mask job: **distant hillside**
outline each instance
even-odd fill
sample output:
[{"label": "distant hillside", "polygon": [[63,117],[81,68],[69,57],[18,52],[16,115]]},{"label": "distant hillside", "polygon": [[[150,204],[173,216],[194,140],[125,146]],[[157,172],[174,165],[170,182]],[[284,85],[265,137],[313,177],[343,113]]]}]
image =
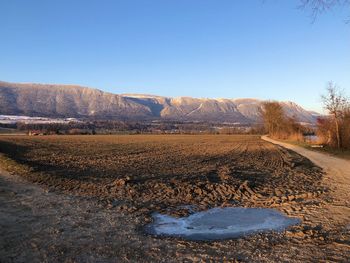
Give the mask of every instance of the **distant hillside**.
[{"label": "distant hillside", "polygon": [[117,95],[100,91],[100,90],[77,86],[65,85],[29,84],[20,84],[0,82],[0,114],[9,115],[23,115],[32,116],[55,117],[84,117],[107,118],[139,118],[152,117],[151,111],[146,107],[140,104],[133,102],[133,100]]},{"label": "distant hillside", "polygon": [[[106,119],[143,120],[164,119],[168,120],[189,121],[200,121],[221,122],[240,123],[245,124],[258,122],[260,119],[260,111],[263,101],[254,99],[209,99],[185,97],[171,98],[151,95],[129,94],[119,95],[85,87],[68,85],[23,84],[0,82],[0,114],[5,115],[18,115],[52,117],[64,117]],[[306,110],[292,102],[281,102],[285,111],[289,116],[294,117],[300,122],[311,123],[315,123],[316,117],[314,113]]]}]

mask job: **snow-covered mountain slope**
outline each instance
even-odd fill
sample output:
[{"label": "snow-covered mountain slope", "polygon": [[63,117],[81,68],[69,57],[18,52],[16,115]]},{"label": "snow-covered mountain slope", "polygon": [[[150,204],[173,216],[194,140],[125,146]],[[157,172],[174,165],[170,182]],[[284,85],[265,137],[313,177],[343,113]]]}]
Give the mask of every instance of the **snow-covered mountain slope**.
[{"label": "snow-covered mountain slope", "polygon": [[[109,93],[96,89],[72,85],[23,84],[0,82],[0,114],[5,115],[19,115],[49,117],[64,117],[106,119],[139,120],[164,119],[169,120],[192,121],[227,122],[247,124],[259,122],[261,117],[260,113],[263,101],[255,99],[215,99],[184,97],[180,97],[172,98],[153,95],[135,94],[123,94],[121,95]],[[287,115],[305,123],[314,123],[318,116],[313,112],[307,111],[295,103],[291,102],[281,102],[282,105]]]}]

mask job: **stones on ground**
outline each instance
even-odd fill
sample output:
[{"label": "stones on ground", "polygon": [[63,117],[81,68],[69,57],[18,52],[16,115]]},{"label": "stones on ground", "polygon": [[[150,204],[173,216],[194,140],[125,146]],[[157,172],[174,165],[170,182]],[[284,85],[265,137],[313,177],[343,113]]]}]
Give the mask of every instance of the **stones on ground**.
[{"label": "stones on ground", "polygon": [[231,169],[227,166],[223,166],[218,169],[218,175],[221,181],[225,182],[226,181],[229,179],[230,179]]},{"label": "stones on ground", "polygon": [[122,187],[126,185],[126,183],[131,179],[128,177],[124,178],[122,178],[114,180],[112,184],[112,186],[117,187]]},{"label": "stones on ground", "polygon": [[202,189],[199,188],[195,188],[194,190],[194,194],[195,193],[200,196],[203,194],[203,193]]}]

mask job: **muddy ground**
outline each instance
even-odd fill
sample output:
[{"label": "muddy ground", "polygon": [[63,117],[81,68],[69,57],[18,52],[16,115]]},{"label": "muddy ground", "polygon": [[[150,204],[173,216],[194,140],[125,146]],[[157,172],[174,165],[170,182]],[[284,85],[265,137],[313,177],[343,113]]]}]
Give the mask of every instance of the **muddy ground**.
[{"label": "muddy ground", "polygon": [[[334,188],[324,180],[323,170],[301,155],[264,141],[256,136],[61,136],[53,137],[4,137],[0,138],[1,167],[24,178],[24,182],[15,175],[0,177],[1,224],[0,253],[1,261],[7,262],[28,260],[68,262],[104,261],[119,262],[164,262],[212,260],[217,261],[221,259],[248,262],[264,262],[347,261],[350,257],[349,214],[342,215],[344,220],[335,220],[327,215],[329,205],[334,201]],[[142,231],[142,226],[151,221],[150,214],[155,211],[183,216],[189,211],[177,208],[183,205],[195,205],[199,211],[216,206],[238,206],[275,208],[290,216],[300,218],[303,223],[281,233],[260,234],[239,239],[214,242],[191,242],[178,239],[147,236]]]}]

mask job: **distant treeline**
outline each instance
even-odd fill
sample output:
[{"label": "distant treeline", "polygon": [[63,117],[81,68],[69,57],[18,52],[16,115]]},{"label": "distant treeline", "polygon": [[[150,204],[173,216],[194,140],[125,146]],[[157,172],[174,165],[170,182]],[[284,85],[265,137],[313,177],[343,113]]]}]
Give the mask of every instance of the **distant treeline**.
[{"label": "distant treeline", "polygon": [[64,123],[28,123],[20,122],[13,124],[1,124],[0,127],[16,129],[32,135],[77,134],[119,134],[123,133],[128,134],[261,134],[264,132],[262,125],[254,125],[256,126],[246,125],[209,123],[203,122],[140,122],[104,120],[98,120],[94,121],[83,121]]}]

